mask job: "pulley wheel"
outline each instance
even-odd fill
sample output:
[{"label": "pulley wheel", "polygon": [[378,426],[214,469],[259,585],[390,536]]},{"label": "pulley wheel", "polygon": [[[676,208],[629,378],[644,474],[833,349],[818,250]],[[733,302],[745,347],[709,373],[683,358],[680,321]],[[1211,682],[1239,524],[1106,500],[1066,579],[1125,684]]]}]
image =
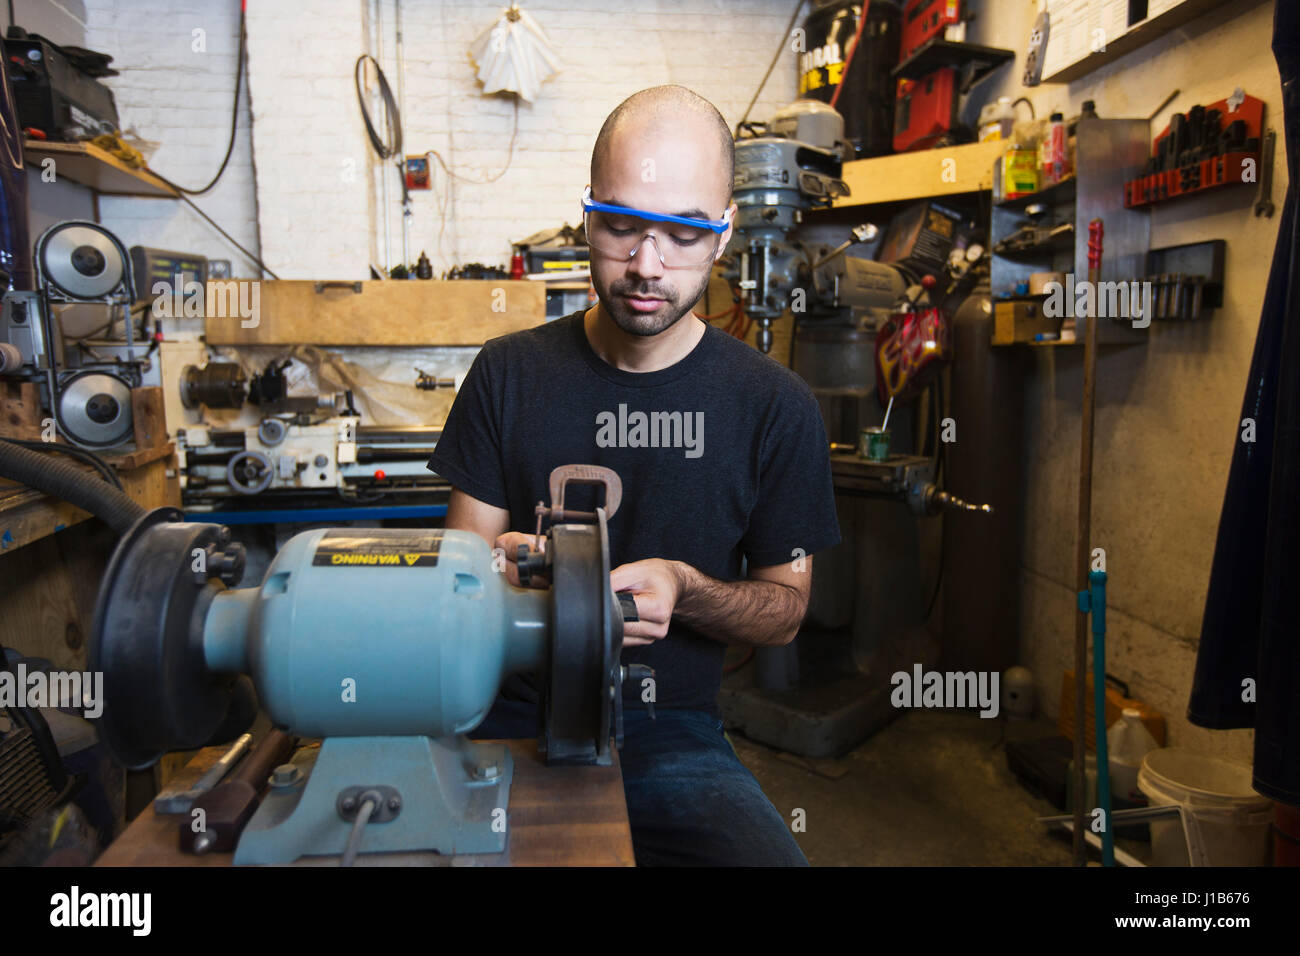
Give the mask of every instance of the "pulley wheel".
[{"label": "pulley wheel", "polygon": [[250,724],[248,689],[240,688],[235,675],[215,674],[207,669],[203,648],[204,619],[214,596],[224,588],[221,582],[194,570],[198,549],[210,570],[218,567],[224,550],[234,551],[227,529],[216,524],[186,523],[179,509],[161,507],[145,514],[122,536],[105,572],[97,600],[89,654],[90,670],[104,674],[103,712],[96,723],[102,740],[116,759],[131,770],[151,766],[164,752],[205,747],[219,729],[227,729],[232,711],[247,711]]},{"label": "pulley wheel", "polygon": [[60,388],[59,417],[68,438],[80,445],[99,448],[115,446],[129,440],[133,434],[131,387],[122,379],[114,375],[97,371],[87,370],[77,374]]},{"label": "pulley wheel", "polygon": [[43,234],[38,242],[38,264],[45,279],[63,294],[75,299],[98,299],[107,296],[121,283],[125,270],[124,256],[108,231],[92,223],[70,221],[53,226]]}]

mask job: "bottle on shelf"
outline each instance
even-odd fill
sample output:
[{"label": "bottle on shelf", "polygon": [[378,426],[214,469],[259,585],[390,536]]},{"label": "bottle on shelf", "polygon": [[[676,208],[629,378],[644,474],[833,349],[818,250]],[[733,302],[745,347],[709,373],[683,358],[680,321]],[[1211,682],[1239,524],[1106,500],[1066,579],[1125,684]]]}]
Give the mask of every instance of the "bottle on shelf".
[{"label": "bottle on shelf", "polygon": [[1010,97],[1003,96],[994,101],[986,104],[981,110],[978,122],[979,142],[1010,140],[1015,120],[1015,111]]},{"label": "bottle on shelf", "polygon": [[1063,113],[1053,111],[1041,142],[1039,152],[1040,184],[1043,189],[1067,178],[1067,163],[1066,134]]}]

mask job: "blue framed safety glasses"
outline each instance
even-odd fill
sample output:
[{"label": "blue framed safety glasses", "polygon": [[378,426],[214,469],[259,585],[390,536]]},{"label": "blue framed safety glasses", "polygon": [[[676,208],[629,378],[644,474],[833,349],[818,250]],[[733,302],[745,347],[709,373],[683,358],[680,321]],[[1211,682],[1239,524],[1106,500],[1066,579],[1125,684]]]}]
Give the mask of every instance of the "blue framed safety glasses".
[{"label": "blue framed safety glasses", "polygon": [[701,219],[658,213],[594,201],[591,197],[591,190],[588,186],[582,197],[585,233],[590,247],[605,256],[621,261],[631,260],[647,238],[651,238],[663,266],[667,268],[695,268],[709,262],[716,253],[721,236],[730,224],[731,209],[718,220]]}]

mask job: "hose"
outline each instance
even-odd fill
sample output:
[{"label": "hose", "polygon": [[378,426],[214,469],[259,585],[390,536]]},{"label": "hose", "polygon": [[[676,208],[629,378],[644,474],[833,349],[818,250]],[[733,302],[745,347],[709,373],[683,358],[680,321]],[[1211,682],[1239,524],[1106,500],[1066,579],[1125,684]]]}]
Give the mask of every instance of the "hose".
[{"label": "hose", "polygon": [[30,441],[10,438],[6,440],[25,448],[42,453],[62,453],[78,459],[91,466],[104,477],[105,481],[120,491],[124,490],[120,480],[115,472],[102,458],[90,451],[76,446],[51,442]]},{"label": "hose", "polygon": [[146,510],[127,495],[67,462],[51,459],[41,453],[29,450],[6,440],[0,440],[0,476],[14,481],[68,502],[87,511],[104,522],[118,535],[125,533]]}]

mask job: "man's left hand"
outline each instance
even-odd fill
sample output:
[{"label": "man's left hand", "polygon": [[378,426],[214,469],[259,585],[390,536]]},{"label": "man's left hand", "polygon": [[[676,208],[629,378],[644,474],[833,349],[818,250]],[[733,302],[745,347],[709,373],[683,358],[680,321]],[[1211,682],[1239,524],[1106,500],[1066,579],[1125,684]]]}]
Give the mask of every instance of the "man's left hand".
[{"label": "man's left hand", "polygon": [[624,622],[624,646],[648,645],[666,636],[673,612],[681,595],[682,581],[676,562],[662,559],[648,559],[622,565],[611,571],[611,587],[616,592],[628,591],[633,594],[639,618],[637,622]]}]

